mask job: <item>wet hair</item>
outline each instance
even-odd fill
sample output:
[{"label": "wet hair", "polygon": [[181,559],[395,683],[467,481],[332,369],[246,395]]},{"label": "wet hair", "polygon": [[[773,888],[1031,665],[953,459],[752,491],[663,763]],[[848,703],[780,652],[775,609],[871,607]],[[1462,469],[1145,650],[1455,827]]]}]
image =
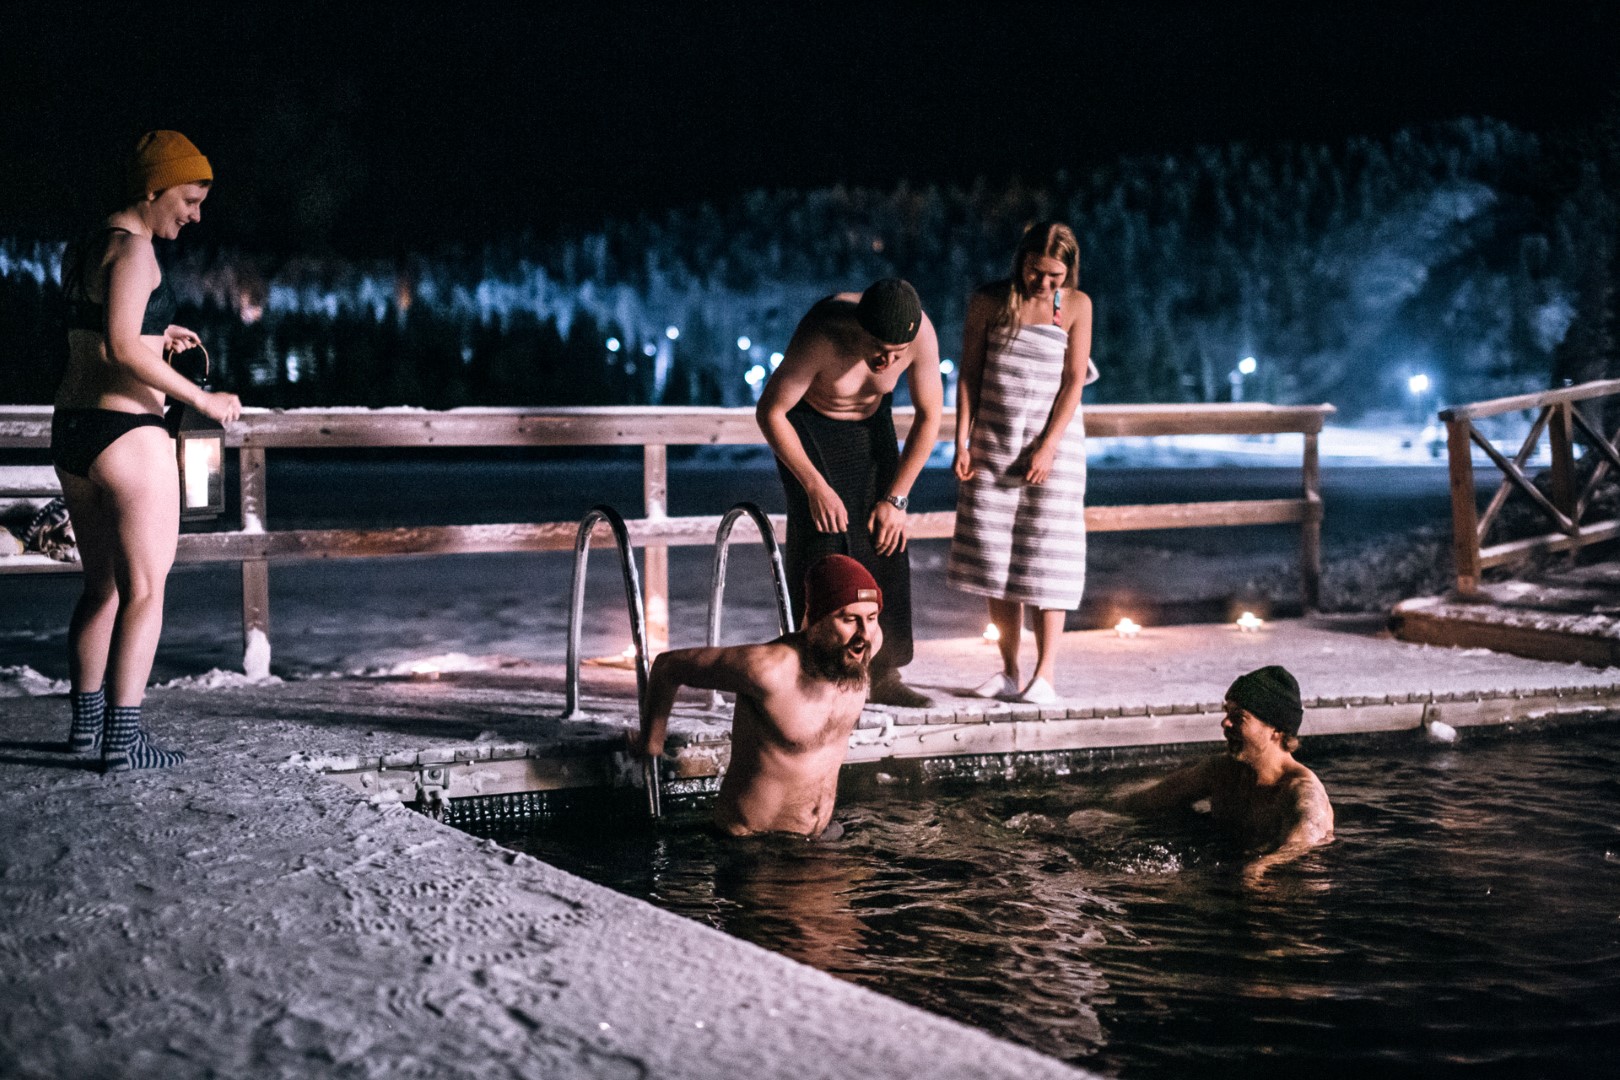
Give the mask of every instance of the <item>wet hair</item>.
[{"label": "wet hair", "polygon": [[1079,250],[1077,238],[1069,225],[1053,221],[1041,221],[1028,227],[1013,254],[1011,274],[1004,288],[990,286],[988,290],[993,297],[999,292],[999,307],[989,327],[989,342],[998,346],[1005,343],[1017,330],[1020,320],[1020,308],[1026,297],[1023,281],[1026,260],[1030,256],[1055,258],[1065,265],[1067,272],[1060,287],[1073,289],[1078,286]]}]

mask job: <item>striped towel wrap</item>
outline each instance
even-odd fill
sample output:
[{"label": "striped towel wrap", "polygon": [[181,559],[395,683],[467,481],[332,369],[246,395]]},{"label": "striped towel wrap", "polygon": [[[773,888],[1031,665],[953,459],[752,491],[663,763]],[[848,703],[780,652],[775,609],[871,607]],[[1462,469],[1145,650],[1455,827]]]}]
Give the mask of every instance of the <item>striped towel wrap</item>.
[{"label": "striped towel wrap", "polygon": [[[1068,337],[1058,325],[1024,325],[1000,348],[987,355],[970,443],[976,476],[959,487],[956,521],[947,569],[948,583],[962,591],[1050,610],[1078,609],[1085,583],[1086,538],[1084,512],[1086,461],[1083,416],[1078,408],[1067,428],[1049,477],[1042,485],[1029,485],[1023,480],[1033,445],[1045,425],[1060,388]],[[1087,383],[1096,380],[1096,369],[1089,364]]]}]

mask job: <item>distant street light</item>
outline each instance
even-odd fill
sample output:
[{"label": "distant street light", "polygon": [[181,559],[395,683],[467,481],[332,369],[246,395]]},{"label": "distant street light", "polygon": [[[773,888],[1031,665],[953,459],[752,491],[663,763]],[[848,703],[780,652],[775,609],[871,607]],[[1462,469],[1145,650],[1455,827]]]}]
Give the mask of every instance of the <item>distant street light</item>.
[{"label": "distant street light", "polygon": [[1409,390],[1412,394],[1421,396],[1429,390],[1430,386],[1430,380],[1426,373],[1419,373],[1412,376],[1408,379],[1408,386]]},{"label": "distant street light", "polygon": [[771,369],[774,370],[780,365],[784,358],[784,354],[780,352],[773,352],[770,356],[769,361]]},{"label": "distant street light", "polygon": [[605,343],[606,350],[612,353],[616,353],[620,351],[621,347],[621,342],[615,337],[609,337]]},{"label": "distant street light", "polygon": [[669,340],[673,341],[678,339],[680,335],[679,327],[671,325],[666,328],[665,335]]},{"label": "distant street light", "polygon": [[1258,365],[1254,356],[1241,358],[1236,367],[1229,374],[1229,382],[1231,390],[1231,400],[1234,404],[1244,401],[1244,377],[1255,373]]},{"label": "distant street light", "polygon": [[752,340],[747,336],[739,336],[737,340],[737,348],[741,351],[747,352],[752,346]]}]

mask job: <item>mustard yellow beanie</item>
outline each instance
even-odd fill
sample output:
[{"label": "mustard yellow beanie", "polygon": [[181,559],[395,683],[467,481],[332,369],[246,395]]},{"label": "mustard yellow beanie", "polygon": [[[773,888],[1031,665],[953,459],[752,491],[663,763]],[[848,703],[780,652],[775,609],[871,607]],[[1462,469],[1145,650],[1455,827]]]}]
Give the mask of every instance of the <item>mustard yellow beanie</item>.
[{"label": "mustard yellow beanie", "polygon": [[212,181],[213,175],[208,159],[201,154],[192,142],[179,132],[159,130],[146,133],[138,141],[128,166],[128,188],[131,196],[137,198],[181,184]]}]

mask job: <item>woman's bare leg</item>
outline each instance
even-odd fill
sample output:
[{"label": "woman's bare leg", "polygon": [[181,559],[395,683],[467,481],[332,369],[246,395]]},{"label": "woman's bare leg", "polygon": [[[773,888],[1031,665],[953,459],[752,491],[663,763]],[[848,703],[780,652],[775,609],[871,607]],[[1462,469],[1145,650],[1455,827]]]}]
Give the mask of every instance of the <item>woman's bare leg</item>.
[{"label": "woman's bare leg", "polygon": [[179,505],[178,480],[171,441],[162,427],[144,426],[124,434],[104,451],[91,467],[91,478],[100,489],[110,510],[109,518],[116,536],[113,573],[119,597],[109,647],[107,696],[109,707],[136,706],[142,703],[161,632],[166,578],[173,563],[177,545]]},{"label": "woman's bare leg", "polygon": [[1057,646],[1063,631],[1067,612],[1063,610],[1040,609],[1035,620],[1035,635],[1037,647],[1037,662],[1034,677],[1045,679],[1048,684],[1055,687],[1055,666]]},{"label": "woman's bare leg", "polygon": [[1023,606],[1020,602],[995,599],[987,599],[989,616],[999,633],[998,646],[1003,664],[1003,672],[1015,685],[1019,679],[1019,660],[1023,615]]},{"label": "woman's bare leg", "polygon": [[110,643],[118,610],[118,594],[114,571],[117,536],[106,494],[89,479],[57,471],[68,510],[83,571],[83,588],[71,617],[69,632],[69,668],[72,691],[85,694],[102,688],[105,682]]}]

